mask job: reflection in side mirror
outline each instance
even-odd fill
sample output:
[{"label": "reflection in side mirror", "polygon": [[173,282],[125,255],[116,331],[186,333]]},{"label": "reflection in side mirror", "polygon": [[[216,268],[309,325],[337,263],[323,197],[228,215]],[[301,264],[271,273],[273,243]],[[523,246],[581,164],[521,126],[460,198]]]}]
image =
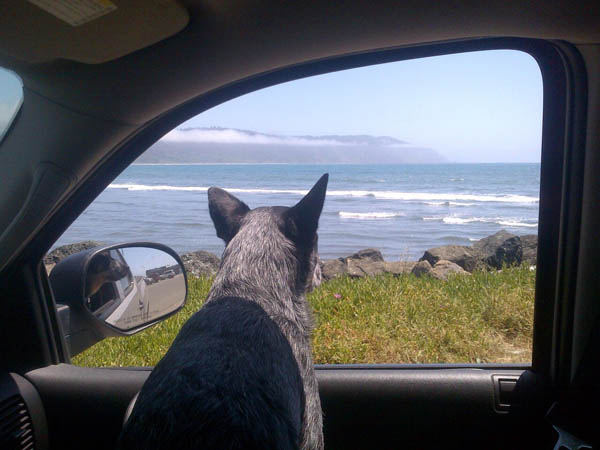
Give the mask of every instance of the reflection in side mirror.
[{"label": "reflection in side mirror", "polygon": [[184,306],[187,293],[187,284],[183,264],[176,253],[165,245],[147,243],[133,243],[92,248],[72,255],[56,264],[49,276],[66,342],[72,357],[106,337],[133,334],[173,314]]},{"label": "reflection in side mirror", "polygon": [[178,262],[170,255],[154,248],[130,247],[103,251],[95,255],[89,263],[86,278],[86,307],[97,318],[122,331],[131,330],[169,314],[182,306],[185,299],[186,287],[182,269]]}]

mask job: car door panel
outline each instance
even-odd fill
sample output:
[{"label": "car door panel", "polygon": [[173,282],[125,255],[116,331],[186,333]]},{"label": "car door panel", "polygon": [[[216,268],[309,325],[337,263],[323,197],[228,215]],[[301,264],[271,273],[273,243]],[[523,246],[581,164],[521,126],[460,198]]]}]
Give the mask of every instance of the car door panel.
[{"label": "car door panel", "polygon": [[[465,448],[519,448],[519,442],[525,443],[522,429],[526,429],[542,444],[541,436],[536,437],[527,414],[516,417],[498,407],[494,383],[497,378],[517,380],[523,369],[493,368],[385,367],[317,366],[317,374],[324,413],[326,449],[369,448],[434,448],[459,446]],[[46,410],[51,448],[63,448],[82,445],[86,448],[113,448],[127,407],[150,373],[150,368],[117,369],[113,368],[87,368],[61,364],[28,372],[27,377],[38,389]],[[536,448],[529,443],[526,448]]]}]

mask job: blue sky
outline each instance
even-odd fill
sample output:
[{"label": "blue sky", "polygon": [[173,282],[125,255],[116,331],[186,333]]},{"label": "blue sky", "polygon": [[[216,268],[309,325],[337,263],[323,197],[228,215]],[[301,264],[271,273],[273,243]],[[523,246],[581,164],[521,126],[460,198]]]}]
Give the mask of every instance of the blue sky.
[{"label": "blue sky", "polygon": [[124,258],[135,276],[145,276],[146,270],[164,266],[171,266],[177,264],[176,260],[170,255],[164,251],[152,248],[142,247],[130,247],[122,249],[122,253]]},{"label": "blue sky", "polygon": [[182,124],[179,128],[216,126],[244,129],[279,135],[292,135],[363,134],[394,137],[415,146],[432,148],[450,160],[457,162],[540,162],[542,111],[542,80],[538,65],[532,57],[522,52],[502,50],[469,53],[419,59],[350,70],[293,81],[252,93],[218,106]]}]

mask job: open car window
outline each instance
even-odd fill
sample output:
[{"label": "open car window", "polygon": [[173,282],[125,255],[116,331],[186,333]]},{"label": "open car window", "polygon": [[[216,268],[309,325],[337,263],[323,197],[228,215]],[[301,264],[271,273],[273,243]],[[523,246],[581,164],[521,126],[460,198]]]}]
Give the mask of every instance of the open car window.
[{"label": "open car window", "polygon": [[[218,239],[208,211],[207,191],[210,186],[222,187],[252,207],[295,204],[324,172],[331,176],[319,230],[319,250],[324,283],[307,296],[315,312],[314,353],[316,363],[470,363],[491,362],[530,363],[531,357],[537,245],[542,109],[542,82],[538,66],[530,55],[514,51],[486,51],[419,59],[344,71],[290,82],[240,97],[197,116],[164,136],[111,184],[53,246],[61,254],[98,243],[129,241],[156,241],[170,246],[181,255],[190,279],[190,299],[184,311],[134,337],[106,339],[73,359],[77,365],[151,366],[161,358],[184,321],[203,304],[225,245]],[[55,261],[47,257],[48,271]]]}]

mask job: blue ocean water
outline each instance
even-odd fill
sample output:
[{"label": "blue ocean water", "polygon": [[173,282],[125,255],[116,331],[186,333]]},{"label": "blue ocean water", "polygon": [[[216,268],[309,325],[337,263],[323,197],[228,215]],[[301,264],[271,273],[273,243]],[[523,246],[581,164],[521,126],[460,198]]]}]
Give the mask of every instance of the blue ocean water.
[{"label": "blue ocean water", "polygon": [[152,241],[169,245],[180,253],[201,249],[221,254],[224,246],[216,236],[208,211],[206,190],[212,185],[227,189],[251,207],[295,204],[324,172],[330,174],[328,191],[319,229],[319,253],[325,259],[348,255],[362,248],[373,247],[380,249],[387,260],[409,260],[419,258],[427,248],[448,244],[469,245],[475,241],[503,229],[516,234],[537,234],[540,164],[449,164],[445,165],[132,165],[117,178],[72,225],[57,242],[55,246],[91,239],[105,242]]}]

